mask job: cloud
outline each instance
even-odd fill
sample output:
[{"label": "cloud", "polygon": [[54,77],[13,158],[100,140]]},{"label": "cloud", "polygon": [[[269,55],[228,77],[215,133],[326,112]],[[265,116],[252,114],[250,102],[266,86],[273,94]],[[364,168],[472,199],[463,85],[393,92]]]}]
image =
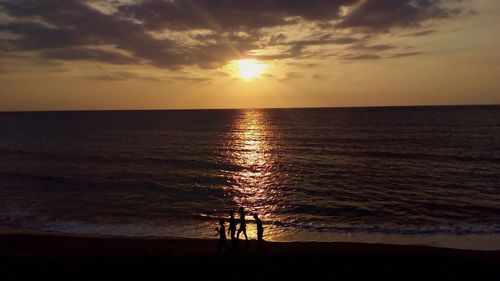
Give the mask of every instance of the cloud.
[{"label": "cloud", "polygon": [[150,29],[157,30],[167,28],[175,30],[205,29],[214,30],[248,30],[292,24],[298,22],[293,18],[299,18],[304,20],[321,21],[336,19],[342,6],[355,4],[358,0],[310,0],[306,1],[290,0],[194,0],[186,1],[176,0],[172,1],[158,0],[144,0],[137,3],[123,5],[118,8],[121,13],[142,22]]},{"label": "cloud", "polygon": [[[444,8],[447,0],[309,0],[163,0],[107,1],[104,8],[89,0],[0,0],[0,11],[8,16],[9,20],[0,22],[0,32],[9,33],[12,37],[0,39],[0,49],[14,56],[20,53],[34,54],[46,60],[87,61],[122,65],[137,64],[177,70],[183,67],[196,65],[202,68],[216,68],[232,60],[253,55],[252,51],[278,47],[278,52],[269,53],[263,52],[252,57],[265,60],[295,59],[300,58],[323,59],[332,54],[310,50],[333,45],[343,46],[353,52],[359,52],[343,59],[374,59],[379,56],[364,53],[387,50],[394,47],[383,43],[369,44],[371,33],[388,31],[395,27],[413,27],[421,25],[428,20],[450,18],[461,10]],[[315,27],[301,25],[310,32],[301,38],[286,35],[286,26],[313,23]],[[429,35],[428,30],[414,32],[415,36]],[[184,33],[181,39],[173,36],[178,30]],[[274,34],[268,28],[280,28],[281,32]],[[312,36],[319,30],[327,35]],[[117,79],[112,74],[102,79]],[[342,13],[346,6],[350,12]]]},{"label": "cloud", "polygon": [[393,49],[398,47],[395,46],[386,44],[382,44],[372,45],[369,46],[362,44],[358,45],[355,45],[350,48],[352,49],[368,51],[383,51]]},{"label": "cloud", "polygon": [[279,81],[284,82],[294,79],[300,78],[304,77],[298,72],[287,72],[284,77],[280,79],[279,80]]},{"label": "cloud", "polygon": [[411,56],[414,56],[419,55],[425,53],[423,52],[404,52],[402,53],[396,53],[388,55],[383,56],[378,54],[372,54],[368,53],[362,54],[351,54],[340,56],[340,59],[345,61],[364,60],[377,60],[385,58],[393,59]]},{"label": "cloud", "polygon": [[356,38],[350,37],[346,37],[332,38],[331,35],[325,35],[317,39],[305,40],[293,41],[288,44],[296,46],[298,45],[301,46],[315,46],[321,45],[342,44],[349,44],[356,43],[360,41],[361,40]]},{"label": "cloud", "polygon": [[286,34],[280,33],[276,35],[272,35],[270,39],[269,40],[268,45],[272,46],[275,45],[283,44],[287,38]]},{"label": "cloud", "polygon": [[363,54],[359,55],[353,54],[349,54],[351,55],[345,55],[340,58],[343,60],[377,60],[382,58],[381,56],[373,54]]},{"label": "cloud", "polygon": [[18,72],[16,70],[3,68],[4,67],[0,67],[0,74],[6,74]]},{"label": "cloud", "polygon": [[141,80],[149,82],[162,82],[163,80],[159,78],[146,76],[143,76],[139,78],[141,79]]},{"label": "cloud", "polygon": [[425,30],[412,33],[404,35],[405,36],[413,36],[417,37],[426,36],[432,34],[436,32],[436,30],[428,29],[429,30]]},{"label": "cloud", "polygon": [[360,42],[360,39],[355,38],[351,37],[344,37],[332,38],[331,35],[325,35],[317,39],[314,39],[294,41],[288,43],[291,47],[288,53],[293,57],[297,57],[301,55],[306,47],[313,46],[320,46],[337,44],[339,45],[350,44]]},{"label": "cloud", "polygon": [[60,67],[55,67],[57,68],[52,68],[45,70],[44,71],[44,72],[49,73],[64,73],[69,71],[69,69]]},{"label": "cloud", "polygon": [[330,77],[328,75],[318,74],[313,74],[311,77],[312,79],[317,80],[328,80]]},{"label": "cloud", "polygon": [[304,63],[294,62],[290,62],[292,63],[287,63],[287,65],[300,67],[304,67],[311,68],[316,66],[318,64],[314,63]]},{"label": "cloud", "polygon": [[171,79],[178,81],[192,82],[197,83],[207,82],[211,80],[210,78],[202,77],[198,77],[180,76],[174,76],[176,77],[171,77]]},{"label": "cloud", "polygon": [[122,71],[118,71],[109,73],[104,74],[94,75],[87,76],[87,78],[95,80],[97,80],[109,82],[117,82],[133,80],[140,80],[152,82],[158,82],[163,81],[160,79],[155,77],[145,76],[130,72]]},{"label": "cloud", "polygon": [[44,58],[64,60],[87,60],[100,62],[112,64],[132,64],[141,62],[139,59],[121,54],[116,52],[112,52],[99,49],[95,49],[87,48],[75,47],[77,48],[72,48],[49,50],[45,51],[41,53],[41,57]]},{"label": "cloud", "polygon": [[293,58],[297,59],[302,58],[318,58],[320,53],[321,52],[307,52],[307,48],[312,47],[324,46],[333,45],[348,45],[354,43],[360,42],[363,40],[357,38],[344,36],[334,37],[330,34],[326,34],[321,36],[317,38],[310,38],[302,40],[298,40],[286,42],[282,42],[276,45],[281,47],[285,47],[286,49],[278,53],[270,55],[263,55],[255,56],[255,58],[265,60],[271,60]]},{"label": "cloud", "polygon": [[[59,52],[68,54],[72,52],[71,48],[104,45],[113,45],[120,49],[130,52],[135,58],[149,61],[152,65],[174,68],[182,65],[189,64],[188,58],[177,43],[167,39],[157,39],[150,35],[142,25],[121,18],[115,15],[107,15],[86,5],[84,1],[72,0],[27,0],[23,1],[0,1],[0,6],[11,16],[18,17],[21,21],[0,25],[0,31],[7,31],[19,35],[19,39],[1,44],[20,51],[56,49],[69,49]],[[91,54],[87,49],[80,49],[85,51],[85,55],[89,56],[91,60],[95,60],[99,56],[105,60],[110,58],[109,54],[98,53]],[[73,60],[75,54],[66,56]],[[38,21],[26,21],[37,17]],[[117,61],[117,56],[112,60]]]},{"label": "cloud", "polygon": [[[328,28],[335,26],[342,28],[362,27],[374,30],[384,30],[398,26],[413,26],[430,19],[450,17],[462,10],[444,8],[444,4],[451,0],[310,0],[306,1],[296,0],[191,0],[187,1],[177,0],[143,0],[119,6],[118,10],[123,14],[139,21],[152,30],[160,30],[166,28],[175,30],[205,29],[218,31],[239,30],[254,30],[269,27],[282,26],[296,23],[300,21],[309,21],[316,22],[319,27]],[[351,12],[342,17],[342,12],[347,7]],[[337,25],[332,25],[330,21],[338,21]]]},{"label": "cloud", "polygon": [[414,56],[423,54],[423,52],[407,52],[405,53],[397,53],[390,56],[389,58],[399,58],[403,57]]},{"label": "cloud", "polygon": [[104,74],[102,75],[94,75],[88,76],[88,78],[96,80],[107,81],[125,81],[129,80],[129,78],[121,76],[122,75]]},{"label": "cloud", "polygon": [[361,28],[370,32],[376,32],[387,31],[395,27],[399,27],[418,26],[424,22],[431,19],[439,19],[446,18],[458,14],[462,10],[444,8],[442,4],[447,1],[439,0],[366,0],[364,3],[350,13],[339,23],[336,26],[340,28]]}]

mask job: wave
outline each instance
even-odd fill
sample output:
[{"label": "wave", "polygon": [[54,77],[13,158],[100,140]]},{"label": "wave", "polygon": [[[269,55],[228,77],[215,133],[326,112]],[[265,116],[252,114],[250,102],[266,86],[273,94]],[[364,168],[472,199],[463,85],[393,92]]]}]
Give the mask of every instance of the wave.
[{"label": "wave", "polygon": [[[5,226],[39,230],[44,231],[74,234],[105,235],[136,237],[154,236],[173,237],[212,238],[211,232],[219,217],[208,216],[201,220],[202,224],[195,221],[185,221],[182,225],[177,221],[163,221],[165,224],[139,223],[95,223],[78,220],[51,220],[47,219],[33,220],[18,220],[10,221],[0,220],[0,225]],[[500,234],[500,225],[467,224],[451,225],[425,225],[421,226],[407,225],[350,225],[330,226],[318,225],[305,222],[299,223],[263,221],[265,228],[276,228],[291,237],[296,233],[300,233],[304,231],[310,232],[323,233],[354,234],[358,233],[371,234],[404,235],[495,235]],[[246,219],[249,225],[253,224],[253,219]]]}]

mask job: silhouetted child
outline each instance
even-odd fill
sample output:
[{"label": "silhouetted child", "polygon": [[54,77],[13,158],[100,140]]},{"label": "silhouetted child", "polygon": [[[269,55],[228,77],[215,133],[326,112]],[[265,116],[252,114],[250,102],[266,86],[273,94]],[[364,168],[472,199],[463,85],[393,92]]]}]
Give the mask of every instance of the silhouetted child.
[{"label": "silhouetted child", "polygon": [[233,240],[235,239],[236,229],[236,220],[234,216],[234,211],[232,210],[229,212],[230,216],[229,221],[228,234],[230,234],[231,240]]},{"label": "silhouetted child", "polygon": [[240,226],[237,233],[237,239],[239,239],[239,236],[242,231],[245,237],[245,240],[249,240],[248,239],[246,232],[246,225],[244,209],[243,207],[240,207],[238,211],[240,216]]},{"label": "silhouetted child", "polygon": [[259,218],[257,214],[254,214],[253,217],[255,220],[257,228],[257,236],[259,244],[260,245],[263,240],[263,227],[261,219]]},{"label": "silhouetted child", "polygon": [[220,227],[216,228],[216,235],[214,236],[219,236],[219,240],[218,251],[220,253],[226,242],[225,224],[225,220],[221,218],[219,221],[219,223]]}]

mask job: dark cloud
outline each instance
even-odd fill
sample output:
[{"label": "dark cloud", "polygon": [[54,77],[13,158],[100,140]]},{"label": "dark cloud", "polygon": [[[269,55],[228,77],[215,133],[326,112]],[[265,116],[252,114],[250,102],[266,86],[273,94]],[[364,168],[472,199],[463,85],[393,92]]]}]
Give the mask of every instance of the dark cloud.
[{"label": "dark cloud", "polygon": [[22,36],[17,39],[6,40],[0,41],[1,47],[4,50],[17,50],[26,51],[73,46],[85,43],[83,39],[76,34],[72,34],[68,28],[57,28],[49,27],[38,22],[22,21],[17,22],[12,22],[4,24],[0,24],[0,31],[5,31]]},{"label": "dark cloud", "polygon": [[411,56],[414,56],[419,55],[424,53],[422,52],[405,52],[401,53],[396,53],[383,56],[378,54],[369,53],[361,54],[352,54],[344,55],[339,57],[340,59],[345,61],[345,60],[349,61],[350,60],[377,60],[385,58],[392,59]]},{"label": "dark cloud", "polygon": [[304,63],[290,62],[292,63],[287,63],[287,65],[295,66],[300,67],[306,67],[311,68],[316,66],[318,64],[312,63]]},{"label": "dark cloud", "polygon": [[356,38],[350,37],[346,37],[332,38],[331,35],[326,35],[317,39],[305,40],[293,41],[289,43],[290,45],[303,47],[308,46],[328,45],[335,44],[349,44],[356,43],[360,41],[361,40]]},{"label": "dark cloud", "polygon": [[58,68],[53,68],[45,70],[44,72],[49,73],[64,73],[69,71],[70,70],[66,68],[56,67]]},{"label": "dark cloud", "polygon": [[162,82],[163,80],[159,78],[156,77],[142,76],[140,79],[144,81],[151,82]]},{"label": "dark cloud", "polygon": [[294,79],[301,78],[303,77],[301,73],[297,72],[289,72],[284,75],[286,76],[278,80],[284,82]]},{"label": "dark cloud", "polygon": [[329,78],[329,76],[328,75],[318,74],[313,74],[311,77],[312,79],[317,80],[328,80]]},{"label": "dark cloud", "polygon": [[322,21],[335,19],[339,17],[340,6],[351,5],[359,0],[315,0],[311,1],[295,0],[191,0],[187,1],[179,0],[174,1],[156,0],[144,0],[137,3],[119,7],[120,12],[141,21],[150,29],[160,29],[167,28],[177,30],[199,29],[222,30],[245,30],[286,25],[297,21],[292,18],[300,18],[305,20]]},{"label": "dark cloud", "polygon": [[396,46],[385,44],[369,45],[369,46],[361,44],[362,45],[355,45],[350,48],[352,49],[368,51],[381,51],[388,50],[392,49],[397,48]]},{"label": "dark cloud", "polygon": [[253,58],[261,60],[278,60],[292,58],[297,58],[301,57],[302,49],[298,48],[289,48],[286,50],[278,53],[267,55],[256,55],[252,56]]},{"label": "dark cloud", "polygon": [[[323,58],[332,55],[310,50],[315,46],[342,45],[352,45],[351,52],[357,50],[363,53],[346,56],[347,60],[375,56],[364,52],[385,50],[392,47],[383,44],[369,45],[365,35],[397,27],[418,26],[429,19],[448,18],[459,11],[443,8],[443,0],[260,0],[175,0],[109,1],[117,10],[104,13],[88,5],[89,0],[0,0],[0,11],[10,16],[14,21],[0,23],[0,31],[16,35],[8,39],[0,39],[0,51],[8,52],[13,56],[23,52],[37,55],[41,58],[59,60],[86,60],[114,64],[149,64],[157,67],[175,69],[195,65],[204,68],[215,68],[232,60],[248,56],[252,50],[275,47],[281,51],[268,55],[253,56],[258,59]],[[284,26],[305,21],[312,22],[325,33],[352,35],[337,36],[327,35],[292,40],[282,33],[272,34],[262,28]],[[171,31],[188,31],[204,29],[209,31],[200,35],[192,35],[191,41],[175,40],[167,34],[161,38],[153,36],[153,32],[163,32],[165,28]],[[339,15],[340,8],[349,6],[356,8],[345,16]],[[117,75],[101,79],[116,79]],[[337,29],[346,29],[345,32],[337,33]],[[119,51],[110,51],[110,46]]]},{"label": "dark cloud", "polygon": [[266,73],[261,76],[274,79],[276,79],[276,76],[272,74],[268,73]]},{"label": "dark cloud", "polygon": [[278,33],[280,34],[272,35],[268,43],[268,45],[276,45],[283,44],[287,38],[288,37],[284,34],[282,33]]},{"label": "dark cloud", "polygon": [[118,75],[108,74],[105,74],[101,75],[95,75],[86,77],[94,80],[107,81],[125,81],[129,80],[129,78]]},{"label": "dark cloud", "polygon": [[134,80],[141,80],[153,82],[158,82],[162,81],[161,79],[154,77],[140,75],[136,73],[129,72],[123,71],[116,71],[118,72],[114,72],[98,75],[93,75],[86,77],[88,78],[96,80],[105,81],[116,82]]},{"label": "dark cloud", "polygon": [[99,49],[83,48],[68,48],[64,49],[47,50],[41,53],[41,58],[46,58],[64,60],[88,60],[106,63],[113,64],[132,64],[141,62],[139,59],[121,54],[116,52],[107,51]]},{"label": "dark cloud", "polygon": [[171,79],[178,81],[182,81],[189,82],[198,83],[207,82],[211,80],[210,78],[202,77],[198,77],[180,76],[171,77]]},{"label": "dark cloud", "polygon": [[9,69],[1,67],[0,68],[0,74],[6,74],[18,72],[14,69]]},{"label": "dark cloud", "polygon": [[431,19],[447,18],[461,11],[456,9],[451,10],[442,7],[444,0],[366,0],[363,4],[349,14],[336,26],[340,28],[361,28],[373,32],[386,31],[392,28],[397,27],[419,26],[422,22]]},{"label": "dark cloud", "polygon": [[405,35],[408,36],[413,36],[417,37],[424,36],[432,34],[436,32],[436,30],[425,30],[417,32],[416,32]]},{"label": "dark cloud", "polygon": [[423,54],[423,52],[407,52],[405,53],[397,53],[390,56],[389,58],[399,58],[403,57],[414,56]]},{"label": "dark cloud", "polygon": [[[135,57],[149,61],[152,65],[174,68],[181,65],[192,64],[189,60],[189,56],[184,53],[179,45],[169,39],[157,39],[148,33],[142,25],[120,18],[115,15],[107,15],[88,6],[83,1],[75,0],[27,0],[23,1],[1,1],[0,6],[10,15],[19,18],[23,21],[0,25],[0,30],[7,31],[21,36],[19,39],[9,42],[11,48],[23,51],[32,50],[41,50],[57,48],[68,48],[98,45],[112,45],[129,52]],[[35,18],[39,21],[26,21]],[[110,57],[100,54],[104,58]],[[70,53],[71,49],[65,52]],[[96,56],[91,56],[92,60]]]},{"label": "dark cloud", "polygon": [[382,58],[381,56],[373,54],[363,54],[359,55],[353,54],[355,55],[350,54],[352,55],[345,55],[340,58],[343,60],[377,60]]}]

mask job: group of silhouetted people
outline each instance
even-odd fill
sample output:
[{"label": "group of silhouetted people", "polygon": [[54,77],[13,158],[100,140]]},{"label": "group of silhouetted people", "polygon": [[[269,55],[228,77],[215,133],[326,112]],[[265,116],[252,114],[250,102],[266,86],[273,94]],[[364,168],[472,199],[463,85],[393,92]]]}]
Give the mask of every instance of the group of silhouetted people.
[{"label": "group of silhouetted people", "polygon": [[[235,241],[239,240],[240,234],[243,233],[245,240],[249,240],[246,231],[246,227],[245,212],[243,207],[240,207],[238,211],[239,217],[238,221],[234,216],[235,212],[233,210],[229,211],[229,220],[228,218],[229,225],[228,229],[227,234],[230,235],[231,240]],[[218,221],[220,226],[216,229],[216,236],[219,236],[219,247],[225,246],[226,241],[225,220],[226,219],[222,218]],[[263,240],[263,227],[261,219],[259,218],[257,214],[254,214],[253,217],[257,226],[257,238],[259,242],[259,246]],[[238,222],[240,227],[236,231]]]}]

